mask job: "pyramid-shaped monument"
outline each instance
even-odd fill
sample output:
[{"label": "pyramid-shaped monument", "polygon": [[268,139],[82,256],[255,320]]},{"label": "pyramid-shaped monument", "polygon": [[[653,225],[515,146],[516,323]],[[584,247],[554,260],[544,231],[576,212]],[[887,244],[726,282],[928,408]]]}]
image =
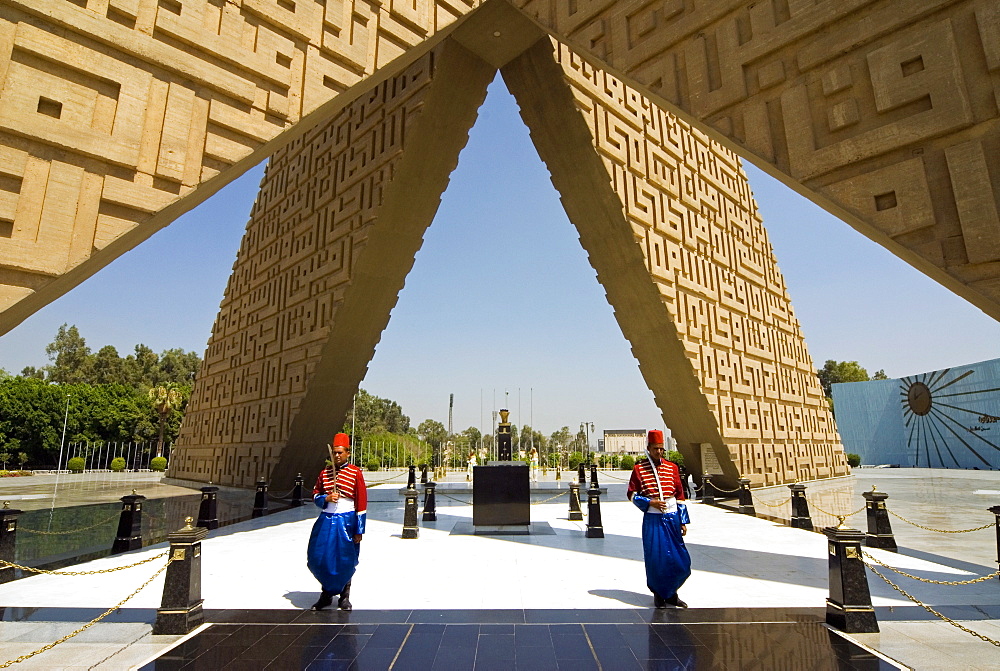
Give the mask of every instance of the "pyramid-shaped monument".
[{"label": "pyramid-shaped monument", "polygon": [[768,1],[753,4],[590,0],[227,0],[7,0],[0,25],[0,334],[109,263],[262,159],[273,155],[215,329],[171,472],[189,479],[249,485],[257,476],[287,478],[316,464],[315,446],[342,420],[484,96],[486,84],[500,68],[670,428],[697,468],[700,445],[713,445],[731,484],[738,474],[766,484],[843,473],[843,456],[737,157],[746,157],[993,316],[1000,318],[1000,172],[992,158],[1000,153],[1000,15],[996,2],[969,0],[948,3]]}]

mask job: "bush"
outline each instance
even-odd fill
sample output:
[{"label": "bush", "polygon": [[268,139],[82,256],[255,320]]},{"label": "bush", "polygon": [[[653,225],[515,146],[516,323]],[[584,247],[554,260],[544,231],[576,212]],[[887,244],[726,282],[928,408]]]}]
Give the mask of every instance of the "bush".
[{"label": "bush", "polygon": [[0,477],[19,477],[32,476],[33,472],[29,470],[0,470]]},{"label": "bush", "polygon": [[85,459],[82,457],[74,457],[68,461],[67,465],[67,469],[74,473],[82,473],[85,468]]},{"label": "bush", "polygon": [[853,453],[847,453],[846,455],[847,461],[850,467],[858,467],[861,463],[861,459],[860,455]]},{"label": "bush", "polygon": [[120,457],[117,457],[111,460],[110,469],[114,472],[121,472],[125,470],[126,466],[126,462],[124,458]]},{"label": "bush", "polygon": [[631,471],[635,464],[635,459],[630,455],[625,455],[621,458],[619,467],[621,471],[622,470]]},{"label": "bush", "polygon": [[165,471],[167,466],[167,459],[163,457],[156,457],[151,460],[149,466],[150,470],[154,471],[161,472]]},{"label": "bush", "polygon": [[684,457],[680,452],[675,450],[670,450],[667,455],[667,460],[674,463],[679,467],[684,467]]},{"label": "bush", "polygon": [[374,457],[368,459],[365,463],[365,470],[370,471],[378,471],[381,466],[379,459]]}]

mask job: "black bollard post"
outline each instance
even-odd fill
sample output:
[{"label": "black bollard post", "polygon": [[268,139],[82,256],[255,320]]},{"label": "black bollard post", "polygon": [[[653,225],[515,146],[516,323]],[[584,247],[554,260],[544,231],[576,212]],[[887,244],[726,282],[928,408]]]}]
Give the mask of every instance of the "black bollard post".
[{"label": "black bollard post", "polygon": [[590,485],[591,489],[599,487],[598,478],[598,473],[596,465],[591,465],[590,481]]},{"label": "black bollard post", "polygon": [[424,495],[422,521],[436,521],[436,495],[435,497],[436,483],[431,481],[424,486]]},{"label": "black bollard post", "polygon": [[217,499],[218,487],[212,486],[201,487],[202,495],[202,499],[200,504],[198,518],[196,526],[209,530],[213,530],[219,528],[219,522],[217,512]]},{"label": "black bollard post", "polygon": [[879,629],[871,601],[870,593],[861,552],[861,542],[865,535],[859,530],[839,526],[823,528],[823,533],[828,537],[829,547],[828,557],[829,597],[827,601],[826,623],[846,633],[878,633]]},{"label": "black bollard post", "polygon": [[421,475],[420,482],[422,484],[427,484],[429,480],[428,477],[428,464],[420,464]]},{"label": "black bollard post", "polygon": [[303,505],[303,494],[304,480],[300,472],[294,480],[290,506],[295,507],[299,507]]},{"label": "black bollard post", "polygon": [[[419,528],[417,518],[417,501],[418,493],[414,482],[412,486],[408,486],[405,492],[405,496],[404,517],[402,535],[402,539],[416,539],[419,535]],[[414,475],[414,467],[410,466],[410,476]]]},{"label": "black bollard post", "polygon": [[121,497],[122,506],[117,533],[110,554],[115,554],[141,548],[142,544],[141,532],[142,526],[142,502],[147,498],[137,494],[135,489],[132,494]]},{"label": "black bollard post", "polygon": [[997,553],[998,557],[997,561],[1000,566],[1000,505],[988,508],[988,511],[993,513],[995,516],[995,524],[997,540]]},{"label": "black bollard post", "polygon": [[596,466],[592,471],[592,480],[591,487],[588,492],[588,510],[586,538],[605,538],[603,527],[600,506],[600,490],[596,482]]},{"label": "black bollard post", "polygon": [[578,466],[578,483],[582,486],[586,484],[586,478],[585,465],[581,462]]},{"label": "black bollard post", "polygon": [[415,465],[409,465],[408,469],[407,489],[415,488],[416,484],[415,469]]},{"label": "black bollard post", "polygon": [[583,517],[580,500],[580,484],[577,482],[570,482],[569,486],[570,490],[570,496],[568,520],[573,521],[582,521]]},{"label": "black bollard post", "polygon": [[256,490],[252,518],[256,518],[268,515],[268,487],[267,482],[263,479],[259,479],[256,483]]},{"label": "black bollard post", "polygon": [[813,526],[805,493],[806,487],[800,483],[795,483],[789,486],[791,493],[791,516],[790,525],[794,528],[799,528],[812,531]]},{"label": "black bollard post", "polygon": [[703,474],[702,479],[702,491],[701,502],[710,505],[715,505],[715,490],[712,484],[712,474]]},{"label": "black bollard post", "polygon": [[894,552],[898,550],[891,527],[889,516],[884,502],[888,497],[887,493],[878,492],[874,485],[871,491],[862,493],[866,500],[867,522],[868,531],[865,538],[865,546],[889,550]]},{"label": "black bollard post", "polygon": [[750,488],[750,478],[739,478],[739,491],[738,495],[739,499],[738,513],[752,516],[756,516],[755,508],[753,503],[752,494]]},{"label": "black bollard post", "polygon": [[[23,511],[9,508],[9,502],[5,501],[0,509],[0,560],[13,563],[15,558],[17,518]],[[14,566],[0,566],[0,584],[12,581],[16,578]]]},{"label": "black bollard post", "polygon": [[204,528],[191,526],[192,518],[187,516],[185,527],[168,535],[170,544],[169,555],[171,562],[166,571],[162,600],[151,632],[155,635],[184,635],[201,625],[204,619],[201,592],[201,541],[206,537],[208,530]]}]

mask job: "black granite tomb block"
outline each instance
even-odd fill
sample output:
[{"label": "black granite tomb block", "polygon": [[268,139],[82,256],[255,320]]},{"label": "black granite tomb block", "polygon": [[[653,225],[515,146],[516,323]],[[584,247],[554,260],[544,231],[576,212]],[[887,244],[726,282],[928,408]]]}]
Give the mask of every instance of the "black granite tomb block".
[{"label": "black granite tomb block", "polygon": [[530,525],[530,494],[528,465],[523,462],[494,462],[493,464],[474,467],[473,494],[473,526]]}]

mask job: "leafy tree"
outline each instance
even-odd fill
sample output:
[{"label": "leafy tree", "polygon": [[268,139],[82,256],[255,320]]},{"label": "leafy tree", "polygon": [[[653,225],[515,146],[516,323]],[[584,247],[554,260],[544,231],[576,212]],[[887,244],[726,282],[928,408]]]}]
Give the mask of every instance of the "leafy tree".
[{"label": "leafy tree", "polygon": [[468,448],[465,452],[467,454],[461,455],[463,458],[463,463],[469,452],[479,448],[482,437],[482,435],[478,428],[470,426],[459,435],[460,442],[464,442],[468,444]]},{"label": "leafy tree", "polygon": [[884,370],[885,369],[881,369],[871,376],[871,380],[884,380],[889,379]]},{"label": "leafy tree", "polygon": [[46,374],[44,369],[39,369],[32,366],[27,366],[22,369],[20,376],[25,378],[44,379]]},{"label": "leafy tree", "polygon": [[870,379],[866,370],[856,361],[841,361],[827,360],[823,368],[817,371],[824,393],[828,398],[832,398],[832,384],[837,383],[866,381]]},{"label": "leafy tree", "polygon": [[0,369],[0,380],[2,380],[11,377],[11,374],[6,371],[5,369],[1,368]]},{"label": "leafy tree", "polygon": [[131,384],[134,377],[119,354],[114,346],[108,345],[103,347],[92,357],[90,365],[90,373],[88,381],[92,384]]},{"label": "leafy tree", "polygon": [[568,464],[570,471],[578,468],[579,464],[583,462],[583,456],[582,452],[578,451],[574,451],[569,454],[568,459]]},{"label": "leafy tree", "polygon": [[154,387],[149,390],[148,394],[159,417],[159,432],[157,452],[156,456],[161,457],[163,452],[164,436],[168,417],[183,403],[184,399],[182,392],[172,382],[166,385]]},{"label": "leafy tree", "polygon": [[3,470],[7,470],[7,462],[13,458],[13,456],[9,451],[0,452],[0,461],[4,465],[2,466]]},{"label": "leafy tree", "polygon": [[424,441],[436,447],[441,445],[447,439],[447,431],[442,423],[431,419],[425,419],[417,428],[417,434]]},{"label": "leafy tree", "polygon": [[619,469],[627,471],[631,471],[635,464],[635,459],[630,455],[624,455],[621,459]]},{"label": "leafy tree", "polygon": [[684,467],[684,458],[681,452],[674,450],[672,450],[667,453],[667,460],[675,464],[679,467]]},{"label": "leafy tree", "polygon": [[19,468],[23,470],[25,464],[28,460],[28,455],[24,452],[17,452],[17,459],[19,466]]},{"label": "leafy tree", "polygon": [[89,370],[89,364],[90,350],[76,326],[69,326],[65,323],[59,328],[54,340],[45,347],[46,354],[53,363],[49,368],[49,380],[61,384],[69,384],[82,382],[86,380]]},{"label": "leafy tree", "polygon": [[407,434],[410,430],[409,417],[403,414],[400,406],[396,402],[375,396],[363,389],[359,389],[354,406],[348,414],[344,427],[349,430],[353,429],[355,435],[362,437],[384,432],[399,434]]}]

